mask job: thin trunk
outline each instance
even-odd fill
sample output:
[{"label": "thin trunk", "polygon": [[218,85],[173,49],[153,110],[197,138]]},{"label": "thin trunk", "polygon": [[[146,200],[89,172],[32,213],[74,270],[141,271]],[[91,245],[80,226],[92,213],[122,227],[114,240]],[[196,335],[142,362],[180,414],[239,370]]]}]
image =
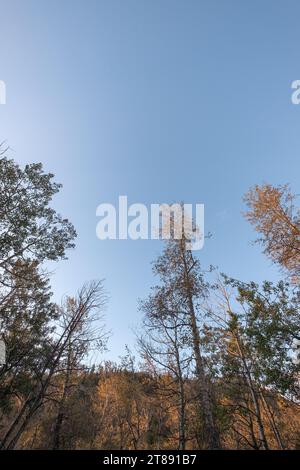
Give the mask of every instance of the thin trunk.
[{"label": "thin trunk", "polygon": [[186,425],[185,420],[185,398],[184,379],[183,379],[181,362],[180,353],[178,347],[177,329],[175,329],[175,339],[174,344],[177,373],[178,385],[178,389],[179,401],[178,406],[179,428],[179,439],[178,446],[179,450],[185,450],[186,443],[185,430]]},{"label": "thin trunk", "polygon": [[209,384],[206,376],[202,357],[200,351],[200,337],[196,317],[194,306],[192,290],[191,289],[189,271],[187,266],[185,244],[185,240],[182,252],[182,256],[184,265],[185,277],[185,283],[189,308],[190,322],[192,337],[193,348],[196,366],[196,372],[199,388],[199,392],[205,428],[205,434],[207,446],[210,449],[221,449],[221,447],[219,431],[216,425],[213,410],[212,400],[209,391]]},{"label": "thin trunk", "polygon": [[18,414],[7,431],[1,442],[0,447],[0,449],[6,449],[6,446],[8,441],[21,421],[26,411],[28,404],[28,399],[26,399]]},{"label": "thin trunk", "polygon": [[249,418],[250,423],[249,424],[250,432],[253,444],[253,448],[257,450],[259,450],[259,445],[258,445],[254,430],[253,421],[251,413],[251,409],[250,411]]},{"label": "thin trunk", "polygon": [[182,380],[180,380],[179,385],[179,450],[185,450],[186,439],[185,436],[185,408],[184,393]]},{"label": "thin trunk", "polygon": [[266,413],[268,417],[271,426],[275,437],[277,442],[280,449],[284,451],[285,447],[282,440],[281,435],[278,428],[273,414],[267,401],[263,392],[261,392],[262,401],[265,406]]},{"label": "thin trunk", "polygon": [[63,394],[60,402],[57,416],[54,429],[53,444],[53,450],[58,450],[61,446],[61,432],[62,426],[65,416],[65,403],[67,396],[69,387],[71,372],[71,357],[72,353],[71,348],[68,353],[67,369],[66,374],[65,380],[63,388]]}]

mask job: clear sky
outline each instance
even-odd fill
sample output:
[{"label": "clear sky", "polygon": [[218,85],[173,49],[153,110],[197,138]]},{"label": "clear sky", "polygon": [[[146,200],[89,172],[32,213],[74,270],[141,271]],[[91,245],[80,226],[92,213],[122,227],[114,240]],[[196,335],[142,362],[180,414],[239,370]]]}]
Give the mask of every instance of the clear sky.
[{"label": "clear sky", "polygon": [[294,191],[298,191],[300,163],[300,107],[291,103],[291,82],[300,78],[300,2],[288,0],[217,0],[85,0],[0,0],[0,77],[7,85],[7,105],[0,105],[0,140],[6,140],[11,148],[10,155],[21,163],[40,161],[65,186],[55,201],[55,207],[73,222],[78,232],[77,248],[69,254],[69,259],[54,266],[52,281],[55,298],[74,293],[86,280],[106,277],[106,287],[111,296],[107,313],[107,323],[114,332],[109,344],[111,358],[116,359],[123,353],[125,344],[134,344],[132,329],[140,320],[136,299],[146,296],[153,281],[150,262],[163,248],[160,241],[99,241],[95,234],[97,205],[103,202],[116,203],[119,195],[126,194],[130,203],[175,202],[204,203],[206,230],[214,234],[199,254],[204,267],[213,263],[226,273],[244,280],[277,279],[277,271],[251,242],[256,236],[241,215],[243,208],[242,196],[251,185],[267,181],[274,184],[289,182]]}]

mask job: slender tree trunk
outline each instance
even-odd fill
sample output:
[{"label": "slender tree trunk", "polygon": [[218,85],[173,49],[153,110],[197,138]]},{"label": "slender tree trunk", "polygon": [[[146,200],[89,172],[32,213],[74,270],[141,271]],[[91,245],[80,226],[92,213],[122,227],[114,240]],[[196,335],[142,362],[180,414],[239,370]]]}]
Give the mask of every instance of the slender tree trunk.
[{"label": "slender tree trunk", "polygon": [[62,426],[65,416],[65,404],[67,397],[69,388],[71,373],[71,362],[72,362],[71,358],[72,352],[70,347],[68,354],[67,368],[66,373],[65,379],[63,387],[63,394],[61,400],[59,404],[58,412],[56,420],[54,429],[53,444],[53,450],[58,450],[61,446],[61,432]]},{"label": "slender tree trunk", "polygon": [[20,410],[18,414],[7,431],[1,442],[0,447],[0,449],[6,449],[7,443],[8,442],[10,438],[14,433],[22,419],[25,413],[28,406],[28,400],[26,400]]},{"label": "slender tree trunk", "polygon": [[60,449],[61,445],[61,431],[62,425],[64,418],[63,406],[64,405],[60,404],[60,410],[58,413],[55,424],[54,431],[53,446],[53,450],[57,450]]},{"label": "slender tree trunk", "polygon": [[200,399],[205,429],[206,444],[209,449],[221,449],[221,445],[219,431],[216,425],[213,410],[213,406],[211,396],[209,391],[210,385],[206,376],[203,361],[200,350],[200,338],[194,306],[192,291],[190,283],[189,271],[187,266],[185,246],[185,240],[182,252],[182,255],[184,267],[185,279],[185,284],[189,309],[190,322],[194,355],[196,366],[196,374],[198,382]]},{"label": "slender tree trunk", "polygon": [[182,381],[180,381],[179,386],[179,450],[185,450],[186,439],[185,436],[185,408],[184,393]]},{"label": "slender tree trunk", "polygon": [[253,448],[256,450],[259,450],[259,446],[257,442],[257,440],[255,434],[253,422],[251,410],[250,409],[249,419],[250,423],[249,424],[250,432],[253,444]]},{"label": "slender tree trunk", "polygon": [[267,401],[263,392],[261,392],[262,401],[265,406],[265,409],[276,440],[280,449],[283,450],[285,449],[278,427],[274,418],[274,416]]},{"label": "slender tree trunk", "polygon": [[199,333],[194,314],[191,317],[191,322],[193,337],[193,348],[195,357],[196,367],[196,373],[198,381],[199,390],[204,423],[205,427],[205,432],[207,443],[209,449],[220,449],[221,447],[219,432],[215,423],[213,412],[212,402],[211,397],[209,391],[209,386],[205,372],[202,358],[199,345],[200,343]]},{"label": "slender tree trunk", "polygon": [[[41,406],[42,402],[43,395],[39,395],[32,405],[30,401],[28,400],[25,410],[25,415],[22,422],[17,431],[10,441],[9,442],[7,438],[8,443],[6,445],[5,449],[10,450],[14,449],[22,434],[26,428],[28,424],[28,423],[40,406]],[[28,410],[26,414],[26,408]]]},{"label": "slender tree trunk", "polygon": [[179,450],[185,450],[186,442],[185,429],[186,425],[185,420],[185,396],[184,379],[182,373],[182,368],[180,354],[178,347],[177,338],[177,330],[175,330],[175,340],[174,344],[175,352],[176,363],[178,384],[178,393],[179,397],[178,404],[179,438],[178,446]]}]

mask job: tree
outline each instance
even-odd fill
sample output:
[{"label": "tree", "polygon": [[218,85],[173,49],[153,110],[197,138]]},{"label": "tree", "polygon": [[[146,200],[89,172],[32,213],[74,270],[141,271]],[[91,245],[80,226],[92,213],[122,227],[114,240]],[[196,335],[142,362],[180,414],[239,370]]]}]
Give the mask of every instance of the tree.
[{"label": "tree", "polygon": [[44,174],[41,163],[26,165],[23,170],[12,160],[2,157],[0,161],[0,266],[1,272],[8,271],[18,259],[24,259],[41,262],[45,260],[57,260],[65,257],[65,253],[67,249],[74,247],[73,241],[76,235],[73,225],[67,219],[63,219],[56,211],[49,206],[53,196],[59,191],[61,185],[52,181],[54,174]]},{"label": "tree", "polygon": [[49,355],[49,345],[54,322],[57,318],[58,310],[56,306],[51,300],[51,293],[47,278],[39,273],[37,262],[24,261],[18,260],[11,269],[11,273],[6,273],[2,280],[9,288],[9,294],[0,306],[1,331],[6,347],[6,362],[0,369],[0,408],[9,410],[13,399],[27,392],[33,385],[33,378],[40,365],[41,357]]},{"label": "tree", "polygon": [[[256,449],[267,449],[274,445],[281,449],[287,446],[282,437],[278,421],[282,420],[279,404],[283,397],[287,400],[298,399],[298,379],[299,367],[292,363],[291,350],[293,340],[299,333],[300,324],[298,316],[298,297],[288,283],[280,282],[276,285],[266,282],[260,287],[254,283],[244,283],[224,277],[224,282],[220,281],[216,287],[216,300],[210,309],[210,315],[214,322],[214,338],[219,348],[218,356],[220,377],[225,385],[224,389],[234,412],[232,416],[233,421],[232,428],[247,444]],[[230,286],[232,293],[228,291]]]},{"label": "tree", "polygon": [[44,173],[41,164],[26,165],[24,169],[4,155],[6,151],[2,149],[0,163],[0,332],[6,343],[7,361],[0,370],[1,381],[1,405],[8,409],[12,404],[12,398],[22,402],[22,397],[31,395],[36,386],[35,382],[46,359],[49,355],[53,322],[57,317],[57,308],[52,302],[47,275],[42,270],[42,262],[49,260],[55,261],[66,257],[66,250],[74,246],[73,241],[76,235],[73,225],[68,220],[61,217],[50,205],[52,198],[59,190],[61,186],[53,181],[53,175]]},{"label": "tree", "polygon": [[153,270],[155,275],[159,276],[161,284],[153,288],[152,303],[156,301],[156,315],[162,318],[171,318],[175,315],[180,316],[187,331],[186,338],[186,345],[191,348],[195,367],[195,375],[197,380],[199,409],[199,423],[203,421],[202,443],[204,448],[217,449],[221,448],[219,432],[215,417],[212,384],[206,371],[205,362],[201,352],[200,335],[198,321],[201,316],[201,306],[206,296],[208,287],[201,270],[199,260],[194,257],[186,237],[183,233],[181,239],[172,239],[168,241],[162,255],[157,260],[154,264]]},{"label": "tree", "polygon": [[[7,363],[0,371],[1,375],[10,373],[10,383],[22,375],[29,376],[35,361],[38,361],[45,348],[51,322],[57,314],[56,308],[50,300],[51,296],[47,276],[42,270],[42,263],[46,260],[57,260],[65,257],[66,250],[74,246],[73,241],[76,235],[74,228],[68,221],[55,212],[49,205],[54,194],[58,192],[60,185],[52,181],[54,175],[44,173],[41,164],[26,165],[23,170],[14,161],[5,158],[5,150],[2,149],[0,163],[0,331],[6,343],[7,357]],[[9,389],[6,382],[6,394]]]},{"label": "tree", "polygon": [[[59,316],[60,330],[67,331],[69,323],[73,321],[80,309],[86,310],[79,320],[75,328],[70,332],[67,343],[60,360],[60,364],[58,373],[61,384],[62,390],[59,397],[55,397],[55,401],[57,408],[57,414],[54,427],[53,436],[53,449],[61,449],[62,431],[66,414],[66,406],[70,392],[78,383],[78,373],[88,369],[83,363],[84,358],[95,349],[99,352],[105,348],[107,337],[104,327],[103,318],[103,309],[105,308],[107,300],[102,281],[82,287],[76,298],[67,297],[59,310]],[[92,303],[88,304],[88,298],[90,295],[92,299]]]},{"label": "tree", "polygon": [[70,346],[76,344],[75,350],[83,348],[85,353],[90,339],[84,336],[89,331],[89,326],[95,317],[96,312],[103,308],[103,287],[102,282],[92,282],[82,288],[78,295],[77,301],[68,312],[67,320],[63,327],[57,329],[57,333],[50,345],[49,354],[41,357],[40,363],[33,378],[34,382],[34,387],[29,390],[25,395],[19,408],[2,439],[0,448],[5,449],[14,449],[22,434],[37,411],[46,402],[53,398],[53,393],[52,386],[55,390],[55,380],[57,373],[61,371],[65,364],[64,358],[68,355]]},{"label": "tree", "polygon": [[265,185],[252,187],[245,196],[245,200],[249,209],[245,216],[255,229],[261,236],[258,240],[264,247],[264,251],[273,261],[281,266],[297,279],[300,274],[300,211],[295,205],[295,201],[296,197],[292,193],[288,185],[275,187],[268,184],[263,184]]}]

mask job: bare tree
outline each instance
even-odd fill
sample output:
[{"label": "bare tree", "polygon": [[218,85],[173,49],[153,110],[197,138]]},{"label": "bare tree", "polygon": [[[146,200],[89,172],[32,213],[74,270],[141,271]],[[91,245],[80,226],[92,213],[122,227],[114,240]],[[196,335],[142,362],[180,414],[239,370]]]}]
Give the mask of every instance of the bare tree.
[{"label": "bare tree", "polygon": [[153,297],[157,303],[157,312],[163,318],[176,314],[183,318],[186,330],[186,345],[191,348],[192,356],[195,366],[195,375],[197,379],[199,422],[203,422],[202,443],[203,448],[217,449],[221,447],[219,432],[215,417],[215,410],[212,384],[206,370],[205,362],[201,352],[200,329],[198,322],[201,316],[201,307],[207,293],[207,286],[201,270],[199,260],[195,258],[190,248],[190,242],[183,233],[181,239],[171,239],[167,244],[162,255],[158,257],[153,268],[154,274],[159,276],[161,284],[153,289]]},{"label": "bare tree", "polygon": [[[84,286],[78,294],[76,298],[67,297],[60,308],[60,327],[62,331],[66,330],[70,322],[82,306],[86,305],[87,296],[94,295],[94,299],[95,305],[86,306],[87,310],[85,315],[79,320],[77,325],[69,335],[65,350],[61,357],[60,364],[60,368],[57,372],[62,380],[62,392],[60,397],[56,399],[58,409],[54,427],[53,440],[53,448],[58,450],[61,446],[61,432],[65,415],[65,408],[69,393],[73,387],[78,385],[77,372],[85,370],[88,367],[82,363],[84,359],[94,348],[99,352],[105,348],[107,338],[107,334],[104,327],[103,309],[105,308],[106,298],[102,283],[95,283],[88,286]],[[72,384],[72,375],[75,374],[75,380]]]},{"label": "bare tree", "polygon": [[[72,347],[77,359],[87,353],[89,344],[97,339],[95,336],[89,337],[91,330],[91,323],[99,318],[99,311],[101,312],[105,306],[106,300],[102,281],[98,282],[92,282],[84,286],[80,291],[77,297],[76,301],[70,301],[68,310],[57,330],[57,338],[53,340],[48,357],[41,358],[41,363],[36,371],[35,380],[36,384],[35,389],[28,394],[1,442],[0,448],[5,449],[13,449],[32,418],[36,412],[46,401],[51,400],[51,388],[55,375],[62,369],[66,369],[65,357],[71,357],[69,353]],[[66,376],[69,381],[69,376],[70,368]],[[56,433],[59,434],[59,425]]]},{"label": "bare tree", "polygon": [[175,398],[178,417],[178,446],[179,450],[184,450],[186,446],[186,400],[185,384],[189,374],[191,359],[191,351],[186,346],[186,325],[183,318],[177,312],[167,315],[161,315],[159,309],[160,301],[159,297],[153,296],[141,304],[141,308],[145,315],[142,328],[143,333],[138,342],[141,354],[150,371],[159,377],[163,373],[170,375],[171,380],[164,383],[163,389],[159,388],[159,391],[162,395]]}]

